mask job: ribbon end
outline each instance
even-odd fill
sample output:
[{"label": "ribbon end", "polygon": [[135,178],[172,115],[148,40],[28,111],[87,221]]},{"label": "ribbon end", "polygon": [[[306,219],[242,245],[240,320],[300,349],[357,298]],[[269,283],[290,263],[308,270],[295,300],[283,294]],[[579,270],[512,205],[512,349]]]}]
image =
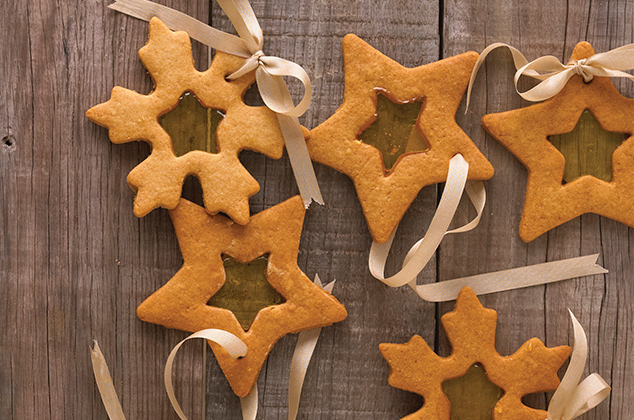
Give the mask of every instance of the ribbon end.
[{"label": "ribbon end", "polygon": [[321,280],[320,279],[318,274],[316,274],[315,277],[314,283],[320,287],[324,290],[330,292],[328,293],[332,293],[336,280],[334,280],[331,282],[324,286]]},{"label": "ribbon end", "polygon": [[115,2],[108,5],[107,8],[116,11],[121,11],[122,9],[120,4],[118,4],[119,2],[119,0],[116,0]]},{"label": "ribbon end", "polygon": [[598,259],[600,254],[598,253],[594,254],[593,253],[590,257],[594,259],[594,266],[596,269],[596,274],[604,274],[609,273],[609,270],[608,270],[599,264],[597,262]]},{"label": "ribbon end", "polygon": [[97,340],[93,340],[92,348],[91,346],[90,348],[91,354],[93,357],[102,355],[102,353],[98,344]]},{"label": "ribbon end", "polygon": [[311,194],[310,196],[306,197],[302,197],[303,202],[306,209],[308,209],[312,203],[313,202],[315,202],[323,206],[325,203],[322,196],[321,195],[320,191],[317,191],[316,194]]}]

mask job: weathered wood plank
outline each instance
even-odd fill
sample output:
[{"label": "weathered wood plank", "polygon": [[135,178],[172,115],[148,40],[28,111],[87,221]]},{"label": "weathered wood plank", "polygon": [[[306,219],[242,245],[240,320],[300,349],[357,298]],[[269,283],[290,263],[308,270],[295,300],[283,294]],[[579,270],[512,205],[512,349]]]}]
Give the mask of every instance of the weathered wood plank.
[{"label": "weathered wood plank", "polygon": [[[547,288],[545,296],[547,308],[547,330],[549,337],[559,340],[566,340],[567,312],[561,308],[565,305],[572,310],[587,329],[590,348],[587,373],[598,372],[612,385],[613,389],[609,402],[601,405],[587,415],[587,419],[602,419],[609,418],[626,419],[634,416],[634,368],[632,364],[634,357],[634,346],[628,337],[634,330],[634,310],[631,272],[632,266],[631,229],[617,222],[594,215],[585,215],[552,231],[548,236],[548,259],[557,259],[580,254],[601,253],[600,261],[611,272],[605,276],[595,276],[589,279],[581,279]],[[634,2],[625,1],[614,3],[581,2],[568,10],[563,59],[567,60],[579,36],[592,44],[596,52],[603,52],[634,41],[632,30]],[[634,97],[634,90],[631,85],[615,79],[615,84],[624,96]]]},{"label": "weathered wood plank", "polygon": [[[140,322],[135,315],[136,306],[177,272],[182,261],[167,212],[160,209],[139,220],[131,213],[133,194],[124,181],[128,172],[149,153],[147,145],[111,145],[104,130],[84,118],[84,110],[107,99],[113,86],[120,85],[146,94],[152,87],[136,52],[147,40],[147,24],[106,10],[107,1],[49,1],[0,2],[0,36],[11,41],[0,45],[3,82],[0,86],[0,149],[2,251],[0,255],[0,329],[5,332],[0,347],[0,419],[106,418],[92,378],[87,346],[99,338],[128,418],[175,419],[163,392],[162,371],[168,352],[186,333]],[[628,227],[590,214],[577,219],[526,245],[517,237],[526,181],[525,168],[508,152],[480,129],[480,116],[528,105],[513,92],[511,60],[505,52],[494,53],[479,75],[470,112],[457,120],[495,166],[497,175],[487,183],[489,201],[483,222],[474,232],[446,239],[436,260],[420,276],[421,283],[597,252],[610,274],[484,297],[482,303],[499,311],[499,352],[510,353],[529,337],[538,336],[552,346],[571,342],[566,306],[571,308],[587,329],[590,342],[589,370],[601,373],[614,387],[609,401],[585,417],[592,419],[626,420],[634,415],[633,287],[631,281],[633,238]],[[309,129],[326,120],[340,105],[343,94],[342,37],[351,31],[405,66],[415,66],[469,50],[480,50],[493,41],[506,41],[520,48],[529,59],[550,53],[566,60],[577,41],[587,39],[600,52],[634,41],[634,1],[520,2],[447,0],[440,2],[385,2],[362,0],[341,3],[252,1],[265,33],[265,52],[299,62],[310,72],[314,89],[313,105],[302,121]],[[334,293],[349,310],[348,320],[324,330],[307,377],[300,412],[301,418],[399,418],[417,409],[421,399],[387,385],[388,367],[378,352],[379,342],[402,342],[419,333],[442,353],[450,350],[436,317],[454,306],[423,303],[409,289],[392,290],[372,279],[366,266],[370,238],[350,179],[331,169],[317,164],[317,174],[328,206],[313,205],[307,214],[298,264],[311,278],[318,272],[324,281],[338,280]],[[192,418],[240,419],[239,406],[210,352],[203,364],[202,343],[187,345],[178,359],[176,386],[182,405]],[[261,418],[286,418],[287,380],[295,336],[279,341],[260,375]],[[247,151],[240,156],[263,188],[251,201],[254,213],[298,193],[287,158],[275,161]],[[394,272],[409,247],[429,223],[437,200],[436,187],[425,188],[402,222],[387,272]],[[159,1],[230,32],[232,27],[215,2]],[[194,42],[198,69],[206,67],[208,49]],[[626,96],[634,96],[631,82],[615,82]],[[473,213],[465,203],[459,211],[459,223]],[[529,403],[545,407],[545,396],[534,396]],[[194,198],[199,194],[192,184],[183,193]]]},{"label": "weathered wood plank", "polygon": [[[615,375],[616,381],[610,402],[588,414],[588,418],[630,418],[632,410],[632,373],[626,367],[632,356],[632,348],[623,337],[626,331],[632,331],[631,284],[625,270],[630,267],[632,258],[629,248],[630,230],[624,225],[593,215],[585,215],[557,228],[527,245],[520,240],[517,233],[526,183],[526,171],[516,158],[478,127],[480,117],[486,113],[503,111],[529,105],[515,94],[512,84],[514,69],[508,52],[493,53],[481,71],[475,86],[472,105],[466,117],[460,119],[462,125],[473,129],[470,133],[496,169],[496,176],[486,184],[490,202],[483,223],[474,233],[447,239],[441,247],[439,277],[444,279],[510,267],[601,252],[600,262],[612,272],[607,276],[595,276],[552,285],[483,297],[483,302],[499,311],[498,346],[502,353],[511,353],[526,339],[533,335],[544,339],[549,346],[570,343],[572,339],[566,307],[570,307],[585,327],[590,339],[589,372],[597,371],[606,378]],[[577,41],[588,40],[600,52],[631,42],[631,1],[615,4],[584,2],[520,2],[510,5],[506,2],[471,2],[467,8],[462,1],[447,2],[444,45],[447,55],[467,49],[481,50],[492,42],[506,42],[517,47],[530,59],[551,53],[566,62]],[[529,400],[530,405],[545,408],[545,399],[536,397]],[[630,85],[622,93],[632,96]],[[464,256],[463,262],[456,261],[456,255]]]},{"label": "weathered wood plank", "polygon": [[[434,306],[419,303],[411,291],[390,289],[371,278],[367,266],[367,258],[371,240],[351,181],[345,176],[327,167],[315,165],[326,207],[313,204],[307,213],[299,260],[300,267],[312,278],[317,272],[324,281],[337,280],[335,294],[348,309],[348,318],[340,324],[324,329],[307,376],[299,417],[307,419],[328,418],[372,418],[401,417],[420,407],[420,398],[387,385],[388,367],[378,351],[378,344],[385,341],[404,342],[417,332],[434,342]],[[438,5],[433,3],[360,1],[346,3],[253,1],[252,5],[265,33],[265,53],[297,61],[310,73],[314,91],[312,105],[302,121],[310,129],[329,117],[341,103],[343,96],[343,70],[341,43],[344,34],[355,33],[392,58],[410,67],[438,60]],[[295,338],[287,337],[279,342],[271,354],[259,380],[262,418],[286,418],[286,398],[289,369]],[[288,160],[273,161],[252,153],[242,153],[242,160],[261,185],[262,191],[252,199],[252,210],[258,211],[276,204],[297,192]],[[406,216],[394,247],[396,257],[387,268],[393,272],[409,247],[429,220],[436,199],[434,187],[425,189]],[[207,418],[239,418],[236,402],[226,403],[234,398],[224,385],[226,381],[210,356],[209,389]],[[213,26],[226,31],[233,31],[222,10],[213,4]],[[425,274],[428,282],[435,278],[435,269],[432,263]],[[299,93],[297,85],[293,85],[293,93]],[[412,306],[403,312],[403,304]]]}]

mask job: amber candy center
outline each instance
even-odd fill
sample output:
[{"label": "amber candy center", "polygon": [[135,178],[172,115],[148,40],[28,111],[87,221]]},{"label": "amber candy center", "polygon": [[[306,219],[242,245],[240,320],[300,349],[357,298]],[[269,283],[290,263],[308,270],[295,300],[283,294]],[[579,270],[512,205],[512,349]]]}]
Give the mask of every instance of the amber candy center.
[{"label": "amber candy center", "polygon": [[186,92],[181,97],[176,107],[158,118],[159,123],[171,137],[173,149],[176,156],[181,156],[194,150],[198,150],[213,153],[217,153],[218,149],[216,141],[216,134],[219,123],[224,118],[225,112],[222,110],[204,107],[192,92]]},{"label": "amber candy center", "polygon": [[268,260],[267,256],[261,256],[247,263],[242,263],[228,256],[223,256],[223,264],[225,272],[225,283],[209,301],[208,305],[229,310],[234,314],[245,331],[249,330],[258,312],[263,308],[283,303],[284,299],[269,283],[266,276]]},{"label": "amber candy center", "polygon": [[375,119],[358,135],[358,140],[374,147],[381,152],[386,176],[392,170],[399,157],[405,153],[425,151],[429,149],[428,144],[417,126],[416,122],[424,104],[424,100],[419,98],[404,102],[396,101],[383,92],[377,90]]},{"label": "amber candy center", "polygon": [[625,133],[613,132],[603,129],[591,111],[586,109],[582,114],[573,130],[567,133],[549,136],[549,141],[561,152],[565,159],[565,166],[563,180],[565,184],[585,175],[590,175],[608,182],[612,181],[612,156],[614,152],[623,142],[629,136]]},{"label": "amber candy center", "polygon": [[443,382],[442,387],[443,391],[451,403],[450,420],[491,420],[493,417],[493,410],[498,401],[502,398],[504,391],[500,388],[489,381],[486,372],[482,366],[478,364],[473,364],[463,376]]}]

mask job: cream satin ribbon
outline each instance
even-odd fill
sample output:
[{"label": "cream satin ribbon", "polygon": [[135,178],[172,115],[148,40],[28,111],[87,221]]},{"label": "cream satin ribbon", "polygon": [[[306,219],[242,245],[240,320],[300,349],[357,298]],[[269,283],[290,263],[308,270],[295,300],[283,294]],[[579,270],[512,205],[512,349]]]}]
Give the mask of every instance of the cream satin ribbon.
[{"label": "cream satin ribbon", "polygon": [[[432,302],[441,302],[455,299],[462,288],[468,285],[478,295],[533,286],[584,276],[607,273],[606,269],[596,264],[597,254],[467,277],[417,286],[416,277],[422,271],[436,251],[445,235],[470,231],[478,225],[486,203],[486,193],[482,182],[478,181],[467,182],[467,177],[469,165],[459,153],[450,160],[447,182],[436,212],[424,237],[413,245],[406,256],[401,270],[393,276],[385,278],[384,273],[385,265],[396,232],[396,228],[385,244],[372,243],[369,258],[369,270],[374,277],[391,287],[400,287],[407,284],[424,300]],[[465,189],[478,214],[470,223],[448,232],[449,227]]]},{"label": "cream satin ribbon", "polygon": [[[239,37],[215,29],[179,11],[145,0],[116,0],[109,8],[145,21],[150,21],[152,17],[157,17],[173,30],[181,30],[187,32],[190,37],[214,49],[245,58],[244,64],[227,78],[233,80],[255,69],[258,89],[266,106],[276,113],[277,117],[300,193],[307,208],[313,199],[320,204],[324,204],[313,167],[298,119],[309,107],[312,94],[312,87],[309,76],[303,68],[295,63],[278,57],[266,56],[263,52],[263,32],[251,7],[247,0],[217,0],[235,27]],[[299,104],[295,106],[283,76],[297,78],[304,85],[304,94]]]},{"label": "cream satin ribbon", "polygon": [[574,347],[568,368],[559,386],[551,399],[548,409],[547,420],[571,420],[578,417],[596,406],[604,400],[610,392],[610,387],[597,372],[592,374],[579,383],[586,364],[588,348],[587,338],[583,328],[570,310],[569,311],[574,329]]},{"label": "cream satin ribbon", "polygon": [[[164,371],[164,381],[167,394],[173,408],[181,420],[188,420],[177,400],[174,390],[172,379],[174,359],[181,347],[186,341],[194,339],[202,339],[214,342],[222,347],[234,358],[246,356],[248,350],[246,344],[235,335],[226,331],[218,329],[205,329],[192,334],[177,344],[169,354]],[[295,420],[297,416],[303,383],[322,328],[315,328],[310,330],[302,331],[299,335],[291,363],[291,369],[289,378],[288,407],[288,420]],[[114,387],[106,361],[96,340],[91,351],[91,357],[95,379],[104,405],[110,420],[126,420]],[[243,420],[256,420],[258,408],[258,391],[256,383],[248,395],[240,399],[242,412]],[[315,277],[315,284],[327,291],[332,293],[335,281],[323,286],[318,276]]]},{"label": "cream satin ribbon", "polygon": [[[576,74],[581,75],[587,83],[595,76],[628,78],[634,82],[634,76],[623,71],[634,69],[634,44],[629,44],[604,53],[596,54],[586,59],[582,59],[566,65],[562,64],[555,56],[544,56],[529,62],[519,50],[505,43],[495,43],[490,45],[482,52],[473,69],[468,87],[465,114],[469,106],[472,87],[479,69],[489,53],[498,48],[503,47],[507,48],[511,51],[516,69],[514,80],[516,92],[524,99],[534,102],[545,100],[552,97],[562,90],[569,79]],[[520,92],[518,88],[518,81],[522,75],[542,81],[531,89],[525,92]]]}]

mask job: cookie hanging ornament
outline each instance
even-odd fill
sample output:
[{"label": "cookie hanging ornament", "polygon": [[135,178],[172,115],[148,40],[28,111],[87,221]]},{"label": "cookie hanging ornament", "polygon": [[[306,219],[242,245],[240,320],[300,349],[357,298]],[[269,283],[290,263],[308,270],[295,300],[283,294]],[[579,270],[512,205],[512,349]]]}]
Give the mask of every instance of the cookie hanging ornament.
[{"label": "cookie hanging ornament", "polygon": [[468,178],[474,180],[489,179],[493,174],[493,168],[455,121],[455,115],[468,83],[469,77],[478,56],[474,51],[415,68],[407,68],[390,59],[355,35],[347,34],[343,41],[345,89],[343,103],[333,115],[308,134],[307,144],[312,159],[348,175],[353,180],[373,241],[384,244],[396,228],[404,214],[423,186],[447,181],[450,158],[460,153],[469,164]]},{"label": "cookie hanging ornament", "polygon": [[[609,77],[634,77],[620,70],[634,68],[634,45],[625,46],[602,54],[596,54],[588,42],[580,42],[575,48],[568,64],[564,67],[555,57],[543,57],[530,63],[516,50],[512,49],[518,70],[515,77],[516,84],[521,74],[544,80],[534,88],[520,95],[531,101],[547,100],[541,103],[510,111],[486,115],[481,119],[484,129],[507,148],[527,168],[528,174],[524,207],[519,229],[521,239],[530,242],[546,232],[585,213],[594,213],[634,227],[634,100],[621,96]],[[545,75],[536,70],[553,72]]]}]

